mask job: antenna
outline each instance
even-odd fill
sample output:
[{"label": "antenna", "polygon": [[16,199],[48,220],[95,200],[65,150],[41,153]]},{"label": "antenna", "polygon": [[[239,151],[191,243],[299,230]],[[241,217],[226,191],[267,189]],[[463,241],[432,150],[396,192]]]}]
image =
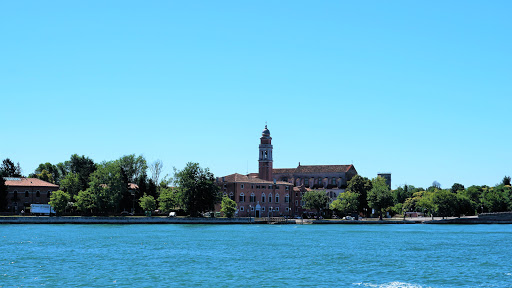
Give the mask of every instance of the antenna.
[{"label": "antenna", "polygon": [[246,160],[246,174],[248,175],[249,174],[248,169],[248,160]]}]

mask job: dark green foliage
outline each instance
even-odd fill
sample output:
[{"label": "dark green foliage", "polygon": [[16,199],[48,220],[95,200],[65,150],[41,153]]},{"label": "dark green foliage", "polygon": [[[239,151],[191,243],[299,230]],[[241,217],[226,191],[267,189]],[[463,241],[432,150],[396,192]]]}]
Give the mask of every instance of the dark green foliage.
[{"label": "dark green foliage", "polygon": [[210,172],[208,168],[203,169],[196,163],[189,162],[183,170],[176,172],[175,181],[178,188],[181,207],[192,216],[196,216],[200,213],[214,210],[214,204],[221,200],[218,186],[216,185],[214,175]]},{"label": "dark green foliage", "polygon": [[302,197],[302,199],[305,203],[304,207],[307,209],[313,209],[317,211],[317,216],[319,216],[322,210],[326,208],[329,201],[329,197],[327,196],[325,191],[306,191]]},{"label": "dark green foliage", "polygon": [[381,177],[377,177],[372,180],[372,189],[368,193],[367,198],[369,207],[375,210],[379,214],[379,218],[382,219],[382,211],[387,208],[393,205],[393,198],[390,191],[389,187],[386,183],[385,179]]},{"label": "dark green foliage", "polygon": [[457,193],[459,191],[463,191],[465,189],[464,186],[464,185],[458,183],[454,183],[452,186],[450,191],[453,193]]},{"label": "dark green foliage", "polygon": [[64,213],[68,203],[69,202],[71,198],[69,194],[69,193],[59,190],[58,191],[54,191],[51,195],[49,204],[53,207],[58,216],[62,215],[62,213]]},{"label": "dark green foliage", "polygon": [[512,186],[511,185],[511,177],[509,176],[505,176],[502,181],[502,185]]},{"label": "dark green foliage", "polygon": [[434,193],[432,199],[435,209],[436,214],[443,217],[455,216],[457,211],[457,199],[456,195],[447,190],[439,190]]},{"label": "dark green foliage", "polygon": [[83,155],[79,157],[77,154],[73,154],[69,162],[67,163],[69,167],[69,172],[78,174],[80,185],[80,191],[86,190],[89,186],[89,178],[92,173],[96,171],[97,167],[93,160]]},{"label": "dark green foliage", "polygon": [[7,197],[8,194],[7,187],[5,184],[5,180],[3,178],[2,173],[0,173],[0,211],[6,211],[7,209],[7,202],[8,204]]},{"label": "dark green foliage", "polygon": [[349,191],[347,191],[339,194],[337,199],[331,203],[330,208],[331,210],[335,210],[339,213],[343,215],[346,215],[353,212],[356,212],[359,206],[359,194]]},{"label": "dark green foliage", "polygon": [[4,176],[5,177],[22,177],[20,164],[19,163],[15,164],[8,158],[7,158],[2,161],[2,165],[0,166],[0,170]]},{"label": "dark green foliage", "polygon": [[358,212],[363,213],[366,211],[367,215],[369,212],[369,207],[367,197],[368,192],[372,189],[372,182],[367,178],[359,175],[355,175],[348,183],[347,190],[359,194],[359,203]]}]

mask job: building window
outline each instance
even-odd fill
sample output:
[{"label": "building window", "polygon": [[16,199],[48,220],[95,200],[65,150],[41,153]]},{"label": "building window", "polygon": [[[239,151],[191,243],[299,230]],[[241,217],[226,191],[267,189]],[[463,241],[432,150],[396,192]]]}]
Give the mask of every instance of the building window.
[{"label": "building window", "polygon": [[36,192],[36,197],[40,197],[40,192],[38,189]]},{"label": "building window", "polygon": [[320,178],[318,178],[318,184],[320,185],[324,184],[322,182],[322,179]]},{"label": "building window", "polygon": [[305,201],[302,201],[301,199],[301,206],[304,206],[305,205]]},{"label": "building window", "polygon": [[277,207],[276,206],[275,211],[279,211],[279,207]]},{"label": "building window", "polygon": [[279,203],[279,194],[276,194],[275,197],[275,203]]},{"label": "building window", "polygon": [[285,203],[289,203],[289,194],[286,194],[285,197]]},{"label": "building window", "polygon": [[304,181],[304,184],[307,186],[309,186],[309,180],[307,177]]},{"label": "building window", "polygon": [[295,205],[298,206],[298,200],[295,200]]},{"label": "building window", "polygon": [[268,189],[272,189],[272,185],[268,185]]},{"label": "building window", "polygon": [[287,213],[289,211],[289,207],[286,207],[285,210]]},{"label": "building window", "polygon": [[19,192],[15,191],[13,193],[13,200],[17,200],[18,198],[18,193]]},{"label": "building window", "polygon": [[336,178],[333,177],[332,180],[332,185],[336,185],[337,183],[336,182]]},{"label": "building window", "polygon": [[262,207],[262,211],[265,211],[265,207]]},{"label": "building window", "polygon": [[262,184],[261,189],[265,189],[266,187],[267,186],[263,185]]},{"label": "building window", "polygon": [[239,196],[239,202],[245,202],[245,197],[244,193],[241,193]]},{"label": "building window", "polygon": [[47,191],[47,198],[49,199],[51,195],[51,191]]},{"label": "building window", "polygon": [[251,193],[250,198],[250,202],[256,202],[256,198],[254,193]]},{"label": "building window", "polygon": [[270,193],[268,197],[268,202],[271,203],[272,203],[272,194]]},{"label": "building window", "polygon": [[286,186],[285,190],[289,190],[289,186]]},{"label": "building window", "polygon": [[283,177],[282,180],[284,182],[288,182],[288,178],[287,177]]},{"label": "building window", "polygon": [[241,206],[240,209],[240,211],[244,211],[244,206]]},{"label": "building window", "polygon": [[253,211],[254,211],[254,207],[251,206],[250,210]]},{"label": "building window", "polygon": [[261,202],[264,203],[265,203],[265,194],[263,193],[261,197]]},{"label": "building window", "polygon": [[251,189],[254,189],[254,186],[255,185],[251,184]]},{"label": "building window", "polygon": [[25,191],[25,197],[29,197],[29,191]]},{"label": "building window", "polygon": [[235,201],[235,198],[233,192],[232,192],[228,195],[230,195],[229,198],[234,201]]},{"label": "building window", "polygon": [[241,189],[244,189],[244,184],[241,184]]},{"label": "building window", "polygon": [[280,186],[276,185],[275,187],[276,189],[280,189]]}]

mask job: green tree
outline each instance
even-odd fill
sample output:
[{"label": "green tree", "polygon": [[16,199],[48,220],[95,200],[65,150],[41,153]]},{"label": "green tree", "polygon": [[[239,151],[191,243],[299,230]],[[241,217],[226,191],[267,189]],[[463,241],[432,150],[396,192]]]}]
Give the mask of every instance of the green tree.
[{"label": "green tree", "polygon": [[145,211],[152,211],[156,209],[156,201],[153,196],[148,195],[144,194],[144,196],[139,199],[139,204],[141,208]]},{"label": "green tree", "polygon": [[55,183],[53,176],[51,173],[44,169],[39,174],[35,174],[29,175],[29,177],[31,176],[50,183]]},{"label": "green tree", "polygon": [[379,219],[382,220],[382,214],[383,210],[390,206],[393,206],[393,198],[390,191],[389,187],[386,183],[384,178],[380,177],[375,177],[377,178],[372,179],[372,189],[368,193],[367,198],[369,206],[377,212],[379,213]]},{"label": "green tree", "polygon": [[432,200],[435,207],[436,214],[440,216],[445,217],[454,216],[457,212],[457,199],[456,195],[452,193],[448,190],[438,190],[433,192],[433,196]]},{"label": "green tree", "polygon": [[508,211],[511,205],[511,201],[509,191],[510,188],[506,189],[504,185],[499,185],[492,188],[488,188],[484,190],[482,202],[484,206],[488,212],[501,212]]},{"label": "green tree", "polygon": [[339,194],[337,199],[330,204],[330,209],[338,211],[340,213],[345,215],[358,210],[359,206],[359,194],[349,191],[345,191],[347,192],[341,193]]},{"label": "green tree", "polygon": [[237,205],[235,201],[231,200],[229,197],[225,196],[222,199],[221,208],[222,206],[221,210],[227,218],[232,218],[236,210]]},{"label": "green tree", "polygon": [[88,190],[84,191],[79,191],[79,192],[75,200],[77,201],[74,204],[77,209],[83,213],[88,214],[92,214],[93,212],[96,208],[96,201],[95,196],[89,188]]},{"label": "green tree", "polygon": [[367,214],[365,216],[369,213],[369,207],[367,197],[368,193],[372,188],[372,182],[368,178],[360,176],[361,175],[356,175],[348,182],[347,191],[350,191],[359,195],[359,203],[358,212]]},{"label": "green tree", "polygon": [[119,161],[121,167],[126,174],[127,180],[131,183],[135,183],[137,179],[138,179],[140,175],[145,174],[148,168],[145,158],[141,155],[137,157],[134,153],[130,155],[126,155],[120,158]]},{"label": "green tree", "polygon": [[308,191],[303,194],[302,199],[305,203],[304,207],[307,209],[314,210],[318,211],[317,212],[317,219],[322,211],[327,205],[329,201],[329,197],[327,196],[325,191],[318,191],[312,190],[314,191]]},{"label": "green tree", "polygon": [[53,208],[59,217],[64,212],[71,198],[69,194],[69,193],[59,190],[51,193],[49,205],[50,204]]},{"label": "green tree", "polygon": [[78,174],[76,173],[68,173],[61,181],[61,182],[60,186],[74,198],[77,196],[81,188],[80,179]]},{"label": "green tree", "polygon": [[3,175],[4,173],[4,177],[22,177],[22,170],[19,163],[15,164],[14,163],[11,159],[7,158],[5,159],[4,159],[1,166],[0,167],[0,172],[1,170]]},{"label": "green tree", "polygon": [[[433,192],[423,191],[425,192],[420,192],[415,194],[417,199],[416,206],[417,207],[415,211],[423,212],[429,215],[433,216],[436,211],[436,207],[433,200],[433,196],[434,192]],[[417,196],[420,195],[419,197]]]},{"label": "green tree", "polygon": [[476,207],[476,203],[475,203],[469,199],[466,195],[464,195],[463,191],[459,191],[456,196],[456,216],[460,218],[460,215],[465,215],[469,216],[470,215],[474,215]]},{"label": "green tree", "polygon": [[[57,166],[52,164],[48,162],[44,163],[41,163],[36,169],[33,174],[29,175],[29,177],[39,178],[39,179],[56,184],[60,184],[60,180],[63,176],[61,172]],[[49,176],[44,175],[47,174],[51,174],[51,177]],[[49,181],[50,178],[53,181]],[[42,172],[45,171],[47,172]]]},{"label": "green tree", "polygon": [[159,205],[159,209],[165,212],[168,212],[176,207],[177,203],[177,198],[176,191],[169,187],[167,188],[161,189],[160,194],[158,198]]},{"label": "green tree", "polygon": [[463,191],[465,189],[464,185],[458,183],[454,183],[451,188],[451,192],[453,193],[457,193],[459,191]]},{"label": "green tree", "polygon": [[511,186],[511,177],[509,176],[505,176],[502,181],[502,185],[509,186]]},{"label": "green tree", "polygon": [[408,198],[412,197],[414,186],[410,185],[405,185],[402,187],[398,187],[397,189],[390,191],[392,192],[393,200],[393,201],[395,205],[399,203],[404,203],[407,199]]},{"label": "green tree", "polygon": [[216,185],[214,175],[210,172],[208,168],[203,169],[196,163],[189,162],[183,170],[177,172],[175,176],[175,183],[178,188],[181,207],[192,216],[196,216],[200,213],[214,210],[214,206],[220,199],[219,187]]},{"label": "green tree", "polygon": [[97,167],[93,160],[83,155],[79,157],[77,154],[73,154],[70,159],[71,160],[65,164],[69,167],[69,172],[78,174],[80,182],[80,190],[86,190],[89,186],[89,178],[92,173],[96,171]]},{"label": "green tree", "polygon": [[104,213],[120,212],[121,200],[125,197],[129,198],[128,191],[128,185],[124,180],[122,174],[122,169],[117,161],[112,161],[110,162],[104,162],[91,174],[90,179],[89,187],[86,191],[94,195],[95,205],[98,212]]},{"label": "green tree", "polygon": [[7,201],[8,191],[6,184],[5,186],[5,181],[1,172],[0,173],[0,211],[6,211],[7,209],[8,199]]}]

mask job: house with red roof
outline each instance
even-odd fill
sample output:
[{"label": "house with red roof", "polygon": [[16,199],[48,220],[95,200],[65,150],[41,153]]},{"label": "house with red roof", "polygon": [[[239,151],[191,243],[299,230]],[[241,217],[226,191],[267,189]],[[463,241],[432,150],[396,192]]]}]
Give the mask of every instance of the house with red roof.
[{"label": "house with red roof", "polygon": [[303,206],[302,196],[306,191],[315,190],[325,190],[331,201],[335,200],[340,193],[344,192],[348,181],[358,173],[353,165],[299,165],[295,168],[273,168],[273,148],[269,131],[266,125],[260,138],[259,153],[259,172],[245,175],[237,173],[218,178],[216,183],[220,186],[222,194],[237,202],[238,217],[299,216],[308,211]]},{"label": "house with red roof", "polygon": [[4,180],[8,190],[7,199],[8,211],[17,214],[23,210],[28,212],[31,204],[49,204],[51,193],[58,190],[60,186],[35,178],[13,177],[5,177]]}]

